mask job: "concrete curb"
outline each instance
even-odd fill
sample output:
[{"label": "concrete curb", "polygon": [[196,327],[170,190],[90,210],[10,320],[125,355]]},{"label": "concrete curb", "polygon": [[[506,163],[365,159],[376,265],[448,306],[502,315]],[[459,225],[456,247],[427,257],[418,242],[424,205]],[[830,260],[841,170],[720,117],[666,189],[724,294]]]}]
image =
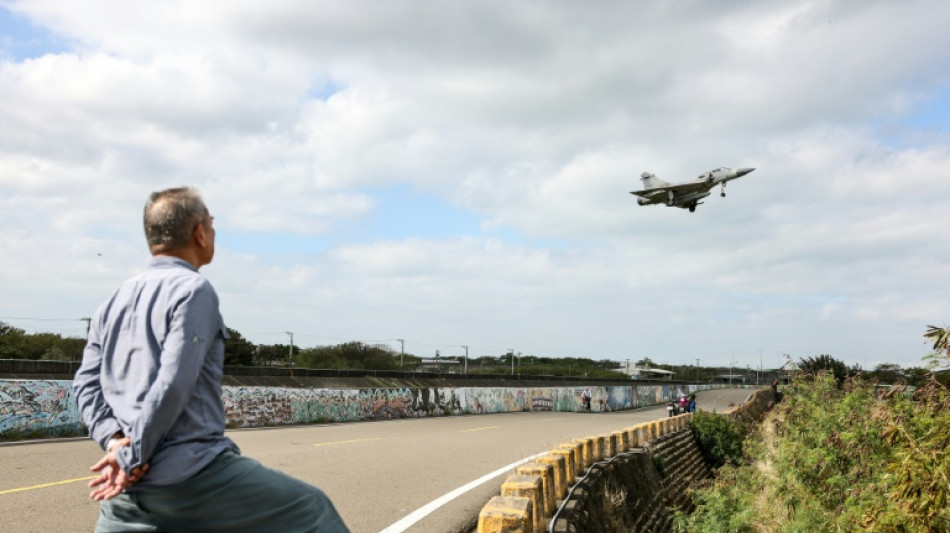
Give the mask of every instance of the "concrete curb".
[{"label": "concrete curb", "polygon": [[[594,464],[645,447],[650,447],[654,441],[687,429],[694,414],[687,413],[676,416],[643,423],[608,434],[574,439],[569,443],[562,444],[534,462],[523,465],[502,487],[502,497],[496,496],[481,510],[478,523],[477,533],[542,533],[548,530],[548,525],[556,510],[567,503],[566,495],[578,486],[583,476],[587,475]],[[742,410],[761,410],[768,390],[760,390],[752,393],[743,404],[730,412],[728,416],[734,416]],[[559,478],[564,480],[564,492],[557,488]],[[534,498],[536,493],[541,495],[541,502],[536,502]],[[496,519],[504,515],[505,520]]]},{"label": "concrete curb", "polygon": [[[496,496],[480,511],[477,533],[544,533],[547,523],[566,497],[568,479],[574,485],[578,476],[584,475],[594,464],[610,458],[660,437],[686,428],[692,413],[668,419],[646,423],[605,435],[590,436],[577,439],[551,450],[549,454],[519,467],[515,476],[509,477],[502,486],[502,496]],[[540,494],[540,501],[535,501],[535,494]],[[564,489],[557,487],[563,482]],[[570,459],[573,454],[576,460]]]}]

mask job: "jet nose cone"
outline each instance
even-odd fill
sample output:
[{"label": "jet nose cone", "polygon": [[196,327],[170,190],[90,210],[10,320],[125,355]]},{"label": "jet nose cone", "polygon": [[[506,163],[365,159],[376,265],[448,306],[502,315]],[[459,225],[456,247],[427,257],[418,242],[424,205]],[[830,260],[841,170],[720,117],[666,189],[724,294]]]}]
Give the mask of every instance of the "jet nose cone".
[{"label": "jet nose cone", "polygon": [[736,173],[737,177],[740,177],[750,173],[756,169],[754,168],[740,168],[736,170]]}]

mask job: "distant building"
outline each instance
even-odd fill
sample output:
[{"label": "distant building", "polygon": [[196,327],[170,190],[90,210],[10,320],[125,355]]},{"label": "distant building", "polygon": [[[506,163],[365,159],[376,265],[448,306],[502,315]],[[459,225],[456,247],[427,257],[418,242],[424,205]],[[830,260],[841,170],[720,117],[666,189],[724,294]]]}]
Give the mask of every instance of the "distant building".
[{"label": "distant building", "polygon": [[421,358],[416,371],[444,373],[458,373],[461,363],[458,359],[452,358]]},{"label": "distant building", "polygon": [[730,383],[740,383],[745,384],[748,377],[750,376],[743,374],[722,374],[715,376],[715,381],[719,382]]},{"label": "distant building", "polygon": [[630,366],[622,366],[616,370],[627,375],[632,379],[641,380],[670,380],[675,378],[675,372],[657,368],[643,367],[635,365]]}]

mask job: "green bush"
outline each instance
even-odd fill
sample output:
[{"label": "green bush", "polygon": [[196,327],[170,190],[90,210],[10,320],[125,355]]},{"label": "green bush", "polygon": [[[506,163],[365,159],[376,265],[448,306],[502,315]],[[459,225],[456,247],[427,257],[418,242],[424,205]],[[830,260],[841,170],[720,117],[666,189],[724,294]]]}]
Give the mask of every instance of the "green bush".
[{"label": "green bush", "polygon": [[674,516],[673,533],[692,533],[696,532],[715,533],[751,533],[757,530],[753,527],[756,517],[756,508],[754,500],[757,492],[756,488],[762,486],[754,469],[725,466],[717,474],[717,482],[713,490],[701,490],[693,493],[693,499],[698,509],[692,514],[676,512]]},{"label": "green bush", "polygon": [[697,410],[690,423],[690,427],[699,445],[701,452],[709,465],[714,468],[718,468],[728,463],[738,464],[743,458],[743,442],[745,435],[742,427],[726,416]]},{"label": "green bush", "polygon": [[[676,531],[705,532],[748,531],[791,532],[843,532],[852,531],[923,533],[950,532],[950,402],[950,394],[934,378],[911,399],[899,392],[876,398],[873,385],[853,378],[839,384],[830,370],[794,379],[784,398],[743,446],[750,464],[721,468],[714,483],[693,493],[696,510],[692,515],[677,514],[675,521]],[[716,427],[716,421],[698,416],[693,431],[715,434],[716,430],[696,428]]]}]

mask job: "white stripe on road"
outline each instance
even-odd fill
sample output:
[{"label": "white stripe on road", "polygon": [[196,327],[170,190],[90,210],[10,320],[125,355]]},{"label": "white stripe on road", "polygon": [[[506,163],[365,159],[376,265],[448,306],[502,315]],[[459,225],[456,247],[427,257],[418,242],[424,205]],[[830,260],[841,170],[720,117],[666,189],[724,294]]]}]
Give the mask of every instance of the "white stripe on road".
[{"label": "white stripe on road", "polygon": [[504,473],[541,456],[549,452],[543,452],[503,467],[456,489],[427,504],[408,515],[397,522],[380,531],[380,533],[401,533],[439,508],[465,493]]}]

